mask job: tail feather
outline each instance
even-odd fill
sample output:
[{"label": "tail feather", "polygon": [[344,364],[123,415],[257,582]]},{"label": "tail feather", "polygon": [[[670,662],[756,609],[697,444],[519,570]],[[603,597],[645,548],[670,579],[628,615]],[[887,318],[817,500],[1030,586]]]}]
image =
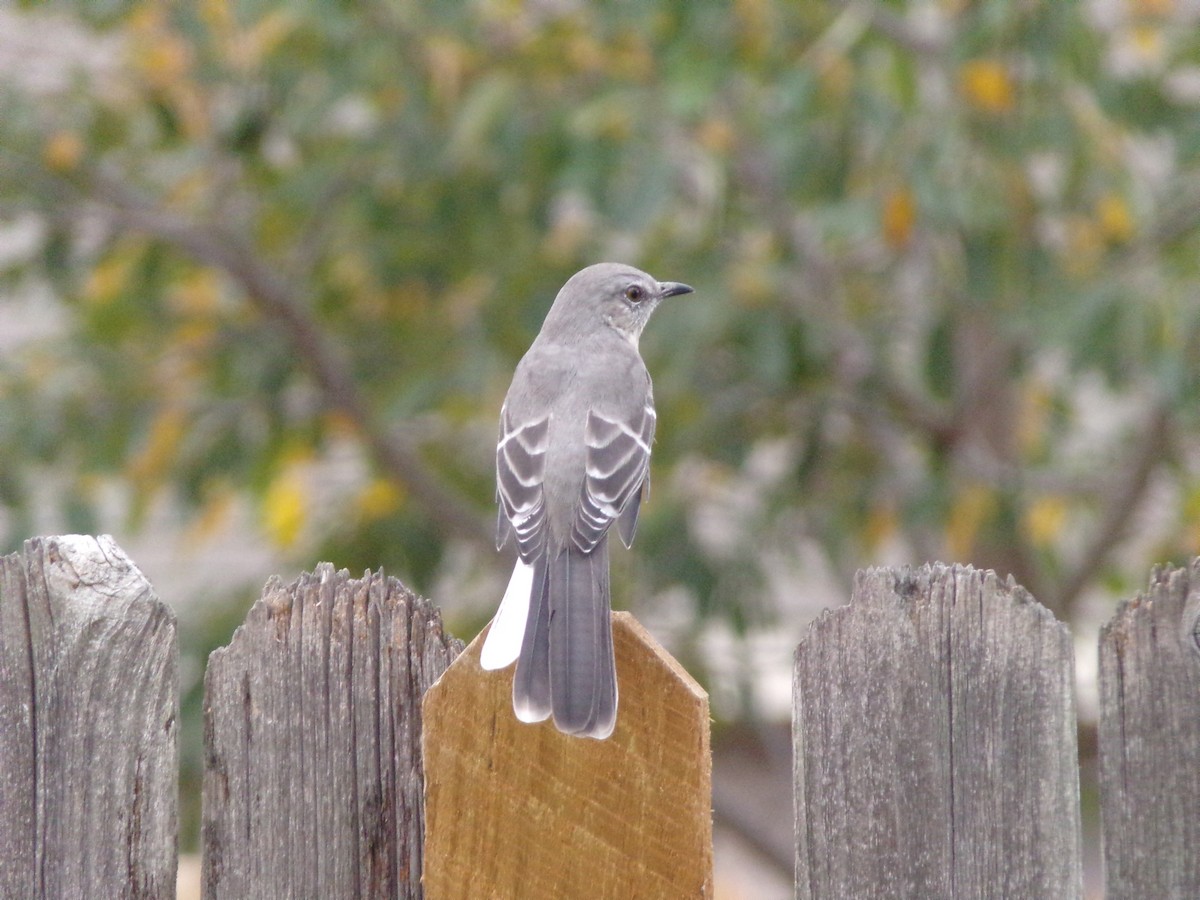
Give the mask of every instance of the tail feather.
[{"label": "tail feather", "polygon": [[518,560],[499,608],[491,623],[480,657],[481,667],[486,670],[502,669],[514,662],[519,656],[528,619],[534,571],[531,565]]},{"label": "tail feather", "polygon": [[608,547],[606,536],[587,554],[570,545],[549,561],[546,585],[549,608],[549,683],[555,725],[563,732],[603,739],[610,735],[615,725],[617,701],[615,662],[611,630]]},{"label": "tail feather", "polygon": [[549,598],[546,555],[542,554],[533,564],[528,614],[513,684],[513,709],[518,720],[529,723],[539,722],[549,718],[552,712],[550,662],[550,630],[551,614]]}]

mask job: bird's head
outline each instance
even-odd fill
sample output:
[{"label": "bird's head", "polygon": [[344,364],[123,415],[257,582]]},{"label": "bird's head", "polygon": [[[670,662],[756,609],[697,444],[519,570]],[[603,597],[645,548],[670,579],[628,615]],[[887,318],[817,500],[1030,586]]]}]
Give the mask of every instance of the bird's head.
[{"label": "bird's head", "polygon": [[693,292],[693,287],[677,282],[659,282],[646,273],[628,265],[613,263],[599,263],[580,270],[568,280],[559,293],[548,315],[544,328],[556,333],[580,335],[585,336],[600,327],[612,328],[636,347],[645,325],[655,308],[667,297]]}]

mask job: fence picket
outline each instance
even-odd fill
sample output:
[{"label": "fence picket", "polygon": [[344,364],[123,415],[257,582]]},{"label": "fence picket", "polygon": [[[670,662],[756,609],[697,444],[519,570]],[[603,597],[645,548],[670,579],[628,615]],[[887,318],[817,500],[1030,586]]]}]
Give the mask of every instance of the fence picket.
[{"label": "fence picket", "polygon": [[798,898],[988,897],[1069,898],[1082,896],[1072,650],[1069,631],[1019,587],[966,567],[934,565],[915,570],[870,570],[859,573],[850,605],[821,615],[797,650],[793,694]]},{"label": "fence picket", "polygon": [[[213,653],[205,679],[204,892],[205,898],[544,896],[709,897],[713,892],[708,697],[630,616],[614,616],[622,711],[613,738],[599,743],[516,722],[510,710],[511,671],[484,673],[472,648],[444,634],[438,610],[379,572],[355,580],[323,563],[290,585],[272,578],[227,647]],[[795,652],[793,727],[797,898],[1079,897],[1082,889],[1072,645],[1068,630],[1018,586],[966,566],[859,572],[850,605],[821,615]],[[178,657],[174,617],[111,537],[34,538],[0,564],[0,897],[174,898],[176,888]],[[1101,634],[1099,755],[1109,900],[1200,895],[1200,558],[1187,568],[1154,570],[1148,591],[1123,605]]]},{"label": "fence picket", "polygon": [[0,898],[174,898],[176,889],[178,658],[174,616],[155,596],[146,579],[110,537],[72,536],[32,538],[20,552],[0,558]]},{"label": "fence picket", "polygon": [[1101,719],[1099,729],[1101,805],[1108,900],[1200,897],[1200,623],[1200,559],[1187,568],[1154,570],[1147,591],[1122,606],[1100,634]]},{"label": "fence picket", "polygon": [[628,613],[616,613],[612,621],[621,699],[616,731],[604,741],[562,735],[549,721],[534,725],[518,722],[512,713],[512,669],[486,673],[478,664],[483,635],[476,639],[425,697],[425,752],[427,783],[426,886],[428,900],[471,898],[643,898],[692,900],[712,896],[711,765],[707,695]]},{"label": "fence picket", "polygon": [[444,635],[438,610],[380,572],[355,580],[326,563],[289,585],[272,578],[227,647],[213,652],[206,675],[203,887],[206,900],[301,898],[420,897],[423,815],[420,698],[462,648],[461,642]]}]

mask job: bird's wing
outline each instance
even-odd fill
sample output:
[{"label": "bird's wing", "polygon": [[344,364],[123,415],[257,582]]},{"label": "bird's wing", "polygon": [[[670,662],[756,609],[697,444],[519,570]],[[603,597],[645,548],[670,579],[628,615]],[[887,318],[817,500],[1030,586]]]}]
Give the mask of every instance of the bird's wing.
[{"label": "bird's wing", "polygon": [[590,410],[585,425],[586,463],[584,483],[573,526],[572,541],[581,551],[590,552],[605,534],[614,520],[620,518],[618,531],[627,547],[632,541],[643,487],[647,477],[656,418],[652,404],[648,402],[629,420]]},{"label": "bird's wing", "polygon": [[496,451],[497,475],[497,497],[499,504],[499,516],[497,530],[497,548],[503,547],[511,535],[515,536],[520,559],[530,563],[539,552],[544,541],[545,506],[543,488],[546,453],[549,443],[550,415],[526,421],[514,421],[506,405],[501,412],[501,432]]}]

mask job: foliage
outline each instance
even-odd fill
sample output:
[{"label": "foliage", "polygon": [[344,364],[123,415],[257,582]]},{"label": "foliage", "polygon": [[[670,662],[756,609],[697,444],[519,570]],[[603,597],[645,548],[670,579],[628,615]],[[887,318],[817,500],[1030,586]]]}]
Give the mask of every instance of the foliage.
[{"label": "foliage", "polygon": [[[602,258],[620,258],[699,290],[658,314],[643,340],[661,410],[652,495],[622,597],[645,597],[683,586],[688,623],[725,616],[740,630],[795,609],[797,548],[839,580],[870,563],[946,558],[1007,571],[1066,616],[1086,589],[1140,584],[1149,560],[1193,554],[1200,534],[1196,284],[1200,245],[1200,47],[1190,11],[1168,0],[1078,3],[941,0],[815,4],[744,0],[729,4],[472,2],[202,0],[198,3],[107,0],[6,14],[86,38],[57,61],[71,76],[45,85],[16,65],[4,69],[0,137],[0,214],[7,229],[34,233],[24,252],[4,255],[7,315],[37,284],[53,285],[54,334],[20,342],[0,364],[0,537],[9,547],[29,535],[44,470],[66,479],[63,515],[86,530],[106,485],[122,485],[131,526],[165,493],[203,528],[220,528],[231,496],[252,496],[268,538],[308,564],[325,555],[355,569],[385,565],[422,588],[447,571],[493,568],[491,443],[506,382],[559,285],[577,268]],[[331,494],[313,483],[346,448],[371,462]]]}]

